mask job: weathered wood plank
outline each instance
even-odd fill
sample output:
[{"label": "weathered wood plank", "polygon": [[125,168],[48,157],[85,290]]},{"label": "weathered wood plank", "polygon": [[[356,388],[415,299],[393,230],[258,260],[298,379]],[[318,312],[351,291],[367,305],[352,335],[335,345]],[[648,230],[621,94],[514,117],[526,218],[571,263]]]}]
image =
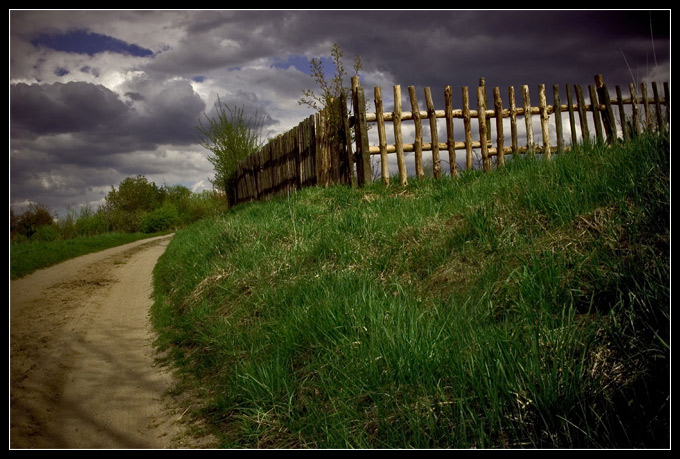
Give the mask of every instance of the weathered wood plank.
[{"label": "weathered wood plank", "polygon": [[469,101],[469,91],[467,85],[462,88],[462,95],[463,113],[466,156],[466,170],[470,170],[473,168],[472,149],[471,120],[471,115]]},{"label": "weathered wood plank", "polygon": [[493,90],[494,104],[494,108],[496,123],[496,133],[497,155],[497,164],[501,167],[505,165],[504,136],[503,111],[502,100],[499,87],[494,87]]},{"label": "weathered wood plank", "polygon": [[383,113],[383,105],[380,87],[374,87],[374,99],[376,110],[376,118],[378,133],[378,137],[381,161],[381,175],[383,183],[388,187],[390,183],[388,161],[386,143],[386,135],[384,118]]},{"label": "weathered wood plank", "polygon": [[551,157],[550,141],[549,128],[548,126],[549,118],[547,107],[547,103],[544,84],[539,84],[538,88],[539,98],[539,111],[542,136],[542,152],[547,159]]},{"label": "weathered wood plank", "polygon": [[454,130],[453,115],[452,92],[452,87],[447,85],[444,90],[445,98],[446,127],[447,135],[447,148],[449,155],[449,165],[451,177],[458,177],[458,169],[455,149]]},{"label": "weathered wood plank", "polygon": [[582,141],[586,146],[591,142],[587,117],[587,106],[586,106],[582,88],[580,85],[574,85],[577,98],[579,119],[581,128],[582,137]]},{"label": "weathered wood plank", "polygon": [[434,177],[438,180],[441,176],[441,164],[439,150],[439,146],[436,117],[435,110],[430,88],[425,86],[424,90],[427,109],[430,127],[432,151],[433,173]]},{"label": "weathered wood plank", "polygon": [[407,173],[405,162],[401,126],[401,89],[399,85],[394,85],[393,89],[394,95],[394,104],[393,119],[394,135],[396,148],[398,169],[399,169],[400,184],[404,186],[408,184]]},{"label": "weathered wood plank", "polygon": [[414,138],[414,152],[416,176],[421,180],[424,176],[424,172],[422,164],[422,125],[420,113],[417,100],[416,92],[414,86],[409,86],[408,90],[412,111],[415,131]]},{"label": "weathered wood plank", "polygon": [[534,149],[535,146],[533,134],[533,127],[531,113],[531,105],[530,98],[529,89],[528,85],[523,85],[521,89],[522,89],[522,94],[524,109],[524,115],[526,131],[527,146],[530,151]]},{"label": "weathered wood plank", "polygon": [[511,128],[511,143],[512,153],[514,154],[518,153],[518,145],[517,122],[517,109],[516,104],[514,87],[509,85],[508,90],[508,94],[510,107],[509,112]]},{"label": "weathered wood plank", "polygon": [[483,170],[487,173],[490,169],[490,163],[488,145],[485,139],[487,139],[487,125],[485,113],[486,113],[486,102],[485,89],[482,85],[477,88],[478,110],[478,115],[479,135],[481,146],[481,151]]},{"label": "weathered wood plank", "polygon": [[562,120],[562,109],[560,97],[560,92],[559,85],[553,85],[553,112],[555,116],[555,125],[557,149],[558,153],[563,153],[564,151],[563,125]]},{"label": "weathered wood plank", "polygon": [[594,85],[589,85],[590,98],[591,104],[591,111],[592,111],[595,128],[596,138],[598,142],[602,143],[604,140],[602,125],[601,114],[600,116],[601,111],[598,102],[596,91]]}]

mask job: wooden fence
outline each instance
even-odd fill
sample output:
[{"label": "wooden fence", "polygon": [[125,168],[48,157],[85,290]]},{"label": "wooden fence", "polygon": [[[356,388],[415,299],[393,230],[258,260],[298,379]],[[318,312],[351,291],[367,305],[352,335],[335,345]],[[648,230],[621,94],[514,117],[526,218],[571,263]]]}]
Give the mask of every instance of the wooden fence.
[{"label": "wooden fence", "polygon": [[245,201],[266,199],[278,195],[285,195],[300,188],[317,185],[348,184],[355,184],[353,157],[349,137],[349,120],[346,101],[343,96],[335,102],[333,106],[304,120],[291,130],[270,140],[264,148],[240,162],[231,178],[225,183],[230,206]]},{"label": "wooden fence", "polygon": [[[371,156],[379,156],[379,176],[386,185],[390,184],[389,154],[395,154],[400,185],[407,185],[409,175],[404,154],[413,152],[415,176],[419,178],[425,176],[423,152],[431,152],[433,177],[438,178],[442,175],[441,151],[448,151],[449,175],[458,176],[457,150],[465,150],[465,169],[472,169],[477,156],[484,171],[490,171],[494,157],[497,168],[504,166],[506,154],[541,154],[548,158],[554,153],[562,153],[571,145],[596,141],[612,143],[627,139],[643,130],[664,129],[670,118],[669,83],[663,83],[664,93],[662,98],[656,83],[652,83],[652,94],[650,98],[646,83],[640,83],[640,96],[631,82],[628,87],[628,96],[624,98],[620,85],[615,87],[616,98],[612,98],[601,75],[596,74],[594,84],[588,86],[588,102],[580,85],[565,85],[566,104],[562,103],[560,87],[554,84],[552,104],[547,103],[545,85],[538,85],[538,106],[532,106],[527,84],[521,87],[521,105],[517,105],[514,86],[507,87],[507,106],[503,101],[499,87],[493,87],[491,105],[487,102],[486,82],[482,78],[474,93],[476,104],[472,106],[469,87],[461,87],[462,108],[454,108],[452,87],[444,87],[444,109],[435,109],[430,88],[424,88],[425,110],[421,110],[414,86],[408,87],[410,110],[402,110],[401,86],[393,86],[393,111],[384,112],[381,87],[374,87],[375,112],[366,113],[366,96],[357,76],[352,79],[352,97],[353,117],[347,114],[347,102],[342,96],[327,111],[311,116],[290,131],[272,140],[259,152],[241,161],[227,186],[230,203],[264,199],[308,186],[340,184],[362,186],[373,181],[378,161],[372,161]],[[413,142],[404,142],[402,121],[413,121]],[[537,144],[534,137],[534,115],[538,116],[542,140]],[[377,145],[369,145],[369,130],[377,126]],[[445,138],[440,139],[438,122],[444,120]],[[387,127],[391,128],[394,143],[387,144]],[[462,133],[454,130],[454,119],[462,126]],[[424,135],[423,122],[429,123],[429,136]],[[350,139],[350,129],[354,129],[354,143]],[[569,137],[565,143],[566,127],[569,131]],[[506,140],[506,126],[511,137]],[[568,114],[568,119],[563,121],[563,114]]]}]

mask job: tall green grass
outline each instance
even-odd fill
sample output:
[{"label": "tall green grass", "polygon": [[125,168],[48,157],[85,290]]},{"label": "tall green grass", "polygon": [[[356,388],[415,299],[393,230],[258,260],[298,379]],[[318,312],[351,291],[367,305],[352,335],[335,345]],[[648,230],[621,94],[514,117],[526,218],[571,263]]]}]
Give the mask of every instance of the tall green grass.
[{"label": "tall green grass", "polygon": [[224,447],[345,448],[446,448],[667,447],[670,443],[669,388],[670,211],[669,144],[666,137],[645,136],[620,146],[579,148],[550,160],[515,158],[493,173],[468,172],[458,179],[413,181],[408,187],[312,188],[269,202],[247,204],[178,232],[155,269],[156,300],[152,313],[161,348],[171,350],[171,358],[201,396],[202,414],[216,430]]}]

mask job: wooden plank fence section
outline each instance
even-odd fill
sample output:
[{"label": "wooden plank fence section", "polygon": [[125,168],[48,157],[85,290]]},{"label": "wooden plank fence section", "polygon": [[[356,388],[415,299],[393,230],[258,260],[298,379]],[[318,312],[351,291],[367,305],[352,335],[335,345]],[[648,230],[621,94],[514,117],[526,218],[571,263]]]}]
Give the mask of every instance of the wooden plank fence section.
[{"label": "wooden plank fence section", "polygon": [[[593,84],[584,89],[579,85],[565,85],[567,104],[561,104],[560,85],[553,85],[551,105],[546,98],[546,84],[538,85],[538,106],[532,106],[528,85],[521,86],[521,105],[517,105],[514,86],[507,87],[507,104],[503,101],[500,88],[494,86],[491,103],[487,105],[485,80],[481,78],[476,93],[476,110],[471,108],[470,88],[461,87],[462,107],[454,109],[451,86],[444,87],[445,110],[436,110],[430,87],[424,88],[424,107],[420,106],[414,85],[407,88],[411,111],[403,111],[400,85],[393,86],[394,103],[392,111],[385,111],[381,87],[374,87],[375,113],[367,113],[364,90],[357,77],[352,77],[352,117],[347,114],[347,100],[342,96],[323,112],[310,116],[290,131],[271,140],[262,150],[240,162],[234,174],[226,185],[231,204],[288,194],[303,187],[342,184],[363,187],[374,179],[371,155],[379,155],[379,174],[384,185],[390,185],[389,154],[395,154],[400,186],[408,184],[406,153],[413,153],[415,180],[425,176],[423,152],[432,152],[432,175],[438,179],[442,174],[440,151],[449,151],[449,175],[455,177],[459,174],[456,150],[465,150],[465,168],[473,169],[476,153],[484,171],[491,170],[493,157],[497,167],[503,167],[508,154],[540,154],[549,159],[553,153],[564,153],[567,149],[564,136],[566,125],[570,130],[570,144],[598,142],[613,143],[628,139],[644,130],[661,130],[670,119],[670,96],[668,83],[663,83],[663,97],[655,81],[651,84],[653,97],[649,97],[647,83],[639,84],[640,96],[632,82],[628,87],[628,96],[624,97],[621,87],[615,85],[615,99],[610,93],[601,75],[595,75]],[[403,141],[404,121],[413,121],[414,138],[412,143]],[[377,145],[369,145],[369,124],[377,124]],[[539,115],[540,144],[536,143],[533,130],[534,115]],[[445,119],[446,141],[440,141],[437,119]],[[523,117],[526,140],[522,144],[518,132],[518,116]],[[391,123],[394,143],[387,144],[386,123]],[[425,141],[423,123],[429,124],[429,142]],[[456,133],[454,119],[462,123],[463,133]],[[509,121],[510,141],[505,136],[505,119]],[[477,121],[478,141],[473,133],[473,120]],[[349,134],[354,129],[355,153]],[[590,95],[588,103],[584,94]]]}]

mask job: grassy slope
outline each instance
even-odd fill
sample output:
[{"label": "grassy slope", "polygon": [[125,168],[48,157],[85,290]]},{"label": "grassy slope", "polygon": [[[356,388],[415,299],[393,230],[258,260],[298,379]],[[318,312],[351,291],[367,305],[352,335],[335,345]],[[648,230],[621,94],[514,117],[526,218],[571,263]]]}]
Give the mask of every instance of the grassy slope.
[{"label": "grassy slope", "polygon": [[646,137],[620,148],[579,150],[549,160],[519,159],[488,175],[471,172],[458,179],[412,181],[408,187],[306,189],[287,198],[239,206],[218,218],[203,221],[177,233],[155,270],[156,303],[152,312],[161,347],[168,348],[203,398],[203,411],[228,447],[462,447],[648,447],[669,445],[670,164],[668,139]]}]

